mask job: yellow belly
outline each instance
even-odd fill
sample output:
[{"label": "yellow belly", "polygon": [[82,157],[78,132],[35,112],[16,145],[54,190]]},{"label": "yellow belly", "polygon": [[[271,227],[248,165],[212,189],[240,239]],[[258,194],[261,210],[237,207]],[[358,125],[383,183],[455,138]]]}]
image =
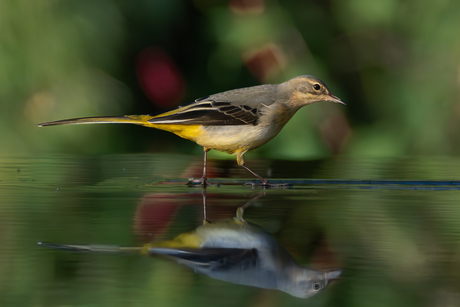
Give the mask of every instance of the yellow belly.
[{"label": "yellow belly", "polygon": [[287,107],[283,104],[272,104],[264,110],[263,117],[260,118],[259,124],[255,125],[222,125],[212,126],[194,125],[172,124],[158,124],[147,122],[152,116],[136,116],[135,120],[139,121],[142,125],[171,132],[183,138],[193,141],[206,148],[226,152],[232,154],[237,154],[241,155],[250,150],[260,147],[276,136],[297,110],[297,108]]},{"label": "yellow belly", "polygon": [[200,135],[196,141],[200,145],[204,147],[230,153],[231,154],[235,154],[248,151],[259,147],[263,145],[273,138],[282,129],[276,125],[267,126],[263,125],[251,126],[253,125],[236,125],[234,126],[211,126],[203,127],[204,133]]},{"label": "yellow belly", "polygon": [[171,132],[181,137],[195,142],[203,147],[233,154],[244,153],[250,150],[260,147],[275,137],[284,125],[284,121],[280,123],[275,122],[268,125],[260,124],[255,126],[251,125],[231,125],[213,126],[169,124],[145,124],[145,126]]},{"label": "yellow belly", "polygon": [[177,125],[169,124],[149,124],[151,123],[144,125],[148,127],[164,130],[175,134],[185,139],[191,140],[196,142],[203,133],[203,130],[201,125],[185,125],[175,124]]}]

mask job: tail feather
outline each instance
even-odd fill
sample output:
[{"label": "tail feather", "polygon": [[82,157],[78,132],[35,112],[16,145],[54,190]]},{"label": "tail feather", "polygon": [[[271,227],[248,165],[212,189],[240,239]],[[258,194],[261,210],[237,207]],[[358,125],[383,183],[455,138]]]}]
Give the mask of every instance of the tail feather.
[{"label": "tail feather", "polygon": [[107,245],[79,245],[59,244],[43,242],[38,242],[37,245],[48,248],[79,252],[105,253],[130,254],[141,254],[142,250],[142,247],[123,247]]},{"label": "tail feather", "polygon": [[38,127],[74,124],[93,124],[102,123],[131,124],[144,125],[151,116],[145,115],[132,115],[134,116],[106,117],[90,117],[78,118],[62,120],[47,122],[38,124]]},{"label": "tail feather", "polygon": [[162,130],[171,132],[183,138],[195,141],[197,136],[201,133],[200,126],[195,124],[196,125],[163,122],[161,123],[149,122],[150,119],[159,117],[158,116],[146,115],[124,115],[126,116],[114,117],[90,117],[61,120],[38,124],[39,127],[75,124],[97,124],[101,123],[120,124],[133,124]]}]

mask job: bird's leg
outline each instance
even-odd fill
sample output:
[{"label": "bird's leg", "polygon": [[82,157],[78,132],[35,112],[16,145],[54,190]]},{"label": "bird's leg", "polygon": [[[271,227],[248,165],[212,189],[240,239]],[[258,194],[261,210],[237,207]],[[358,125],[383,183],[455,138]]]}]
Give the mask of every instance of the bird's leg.
[{"label": "bird's leg", "polygon": [[261,192],[251,199],[247,201],[244,205],[238,208],[236,214],[235,219],[241,222],[244,222],[243,216],[244,214],[244,210],[252,203],[261,197],[265,195],[265,192]]},{"label": "bird's leg", "polygon": [[203,170],[203,174],[201,180],[201,184],[204,188],[205,187],[208,185],[207,178],[207,152],[211,149],[204,147],[204,157]]},{"label": "bird's leg", "polygon": [[261,176],[259,175],[248,167],[245,163],[244,158],[244,153],[246,152],[241,152],[237,154],[237,161],[238,165],[242,166],[252,174],[258,178],[262,181],[262,185],[269,185],[269,182]]},{"label": "bird's leg", "polygon": [[241,208],[244,210],[251,204],[258,199],[263,196],[265,196],[265,192],[261,192],[259,193],[255,196],[246,202]]},{"label": "bird's leg", "polygon": [[244,222],[243,216],[244,214],[244,209],[243,207],[239,207],[237,210],[235,218],[237,221]]},{"label": "bird's leg", "polygon": [[258,178],[262,181],[262,185],[270,185],[270,183],[265,179],[252,170],[251,170],[244,162],[241,166],[245,168],[247,170],[252,174]]},{"label": "bird's leg", "polygon": [[206,200],[207,199],[206,194],[206,186],[203,186],[202,194],[203,202],[203,225],[209,224],[211,222],[208,220],[207,219]]},{"label": "bird's leg", "polygon": [[[269,182],[261,176],[252,170],[245,164],[244,159],[244,153],[238,153],[237,156],[237,163],[259,179],[262,183],[261,185],[264,187],[271,187],[288,186],[292,184],[286,183],[271,183]],[[250,184],[254,187],[255,186],[259,184],[251,183],[246,183],[245,184]]]},{"label": "bird's leg", "polygon": [[207,152],[211,149],[204,147],[204,153],[203,170],[203,174],[200,180],[192,178],[194,177],[189,178],[189,180],[187,184],[188,186],[192,186],[196,183],[200,183],[202,187],[207,187],[205,186],[211,185],[207,180]]}]

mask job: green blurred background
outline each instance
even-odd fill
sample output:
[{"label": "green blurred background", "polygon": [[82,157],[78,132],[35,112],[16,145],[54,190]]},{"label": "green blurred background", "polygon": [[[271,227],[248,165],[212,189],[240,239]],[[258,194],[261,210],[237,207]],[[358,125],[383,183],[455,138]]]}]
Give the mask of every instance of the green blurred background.
[{"label": "green blurred background", "polygon": [[252,157],[291,159],[308,159],[340,154],[348,156],[455,155],[460,154],[460,101],[459,96],[460,68],[460,2],[447,0],[434,1],[394,0],[365,1],[359,0],[299,1],[241,0],[219,1],[144,0],[134,1],[110,0],[89,1],[25,0],[3,0],[0,4],[0,154],[35,153],[100,153],[173,152],[201,154],[202,148],[163,131],[128,125],[107,125],[37,128],[36,123],[73,117],[151,113],[170,108],[216,92],[265,83],[277,83],[302,74],[311,74],[323,79],[335,95],[348,103],[346,107],[325,103],[313,105],[301,110],[275,139],[253,153]]},{"label": "green blurred background", "polygon": [[[210,0],[97,0],[0,0],[0,271],[0,306],[203,306],[218,302],[220,306],[323,306],[460,306],[460,218],[458,185],[447,183],[448,187],[433,187],[305,185],[292,190],[271,190],[248,210],[247,218],[277,226],[273,233],[301,264],[310,264],[310,246],[319,232],[345,270],[343,281],[307,302],[282,293],[220,283],[163,260],[65,253],[35,247],[37,241],[134,245],[141,243],[135,231],[138,210],[151,200],[148,216],[157,217],[158,210],[168,205],[180,208],[158,235],[166,238],[194,228],[202,222],[201,191],[182,185],[152,185],[157,179],[199,177],[202,169],[202,147],[163,131],[130,125],[90,125],[37,128],[36,123],[75,117],[154,113],[221,91],[264,83],[279,83],[298,75],[311,74],[321,78],[348,106],[326,103],[314,104],[299,111],[275,139],[248,155],[263,160],[249,164],[257,171],[275,178],[459,180],[459,157],[460,149],[460,2],[451,0],[426,1],[406,0],[285,0],[281,1],[247,0],[216,1]],[[227,185],[208,188],[208,209],[222,209],[221,216],[212,216],[211,220],[234,215],[235,210],[253,196],[250,188]],[[212,161],[216,177],[249,179],[250,175],[233,161]],[[307,162],[269,161],[273,159],[319,159]],[[230,156],[210,151],[213,158]],[[327,159],[338,154],[346,158]]]}]

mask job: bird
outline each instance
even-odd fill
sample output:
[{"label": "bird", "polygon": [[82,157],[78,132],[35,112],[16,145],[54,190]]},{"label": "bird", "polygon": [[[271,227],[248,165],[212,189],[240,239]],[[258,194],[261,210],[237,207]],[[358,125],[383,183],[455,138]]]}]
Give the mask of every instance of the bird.
[{"label": "bird", "polygon": [[179,235],[171,240],[150,243],[139,247],[124,247],[101,245],[75,245],[38,242],[38,245],[50,248],[80,252],[87,252],[137,254],[170,258],[200,274],[231,283],[267,289],[277,289],[299,298],[306,298],[314,295],[325,289],[332,280],[339,278],[342,270],[322,271],[314,270],[298,264],[290,254],[279,244],[275,238],[259,226],[249,223],[243,218],[244,206],[238,208],[234,218],[220,220],[212,223],[204,219],[203,224],[194,230]]},{"label": "bird", "polygon": [[204,149],[203,175],[199,181],[204,186],[208,185],[206,169],[207,153],[211,149],[236,155],[237,164],[244,168],[260,180],[263,186],[277,185],[271,183],[248,167],[245,162],[244,155],[249,151],[260,147],[275,137],[292,117],[301,107],[322,101],[328,101],[345,105],[341,99],[331,93],[323,81],[316,77],[308,75],[302,75],[279,84],[267,84],[231,90],[200,98],[188,104],[175,109],[157,114],[95,117],[86,117],[53,121],[38,124],[38,127],[73,124],[91,124],[102,123],[133,124],[168,131],[188,140],[194,141]]}]

